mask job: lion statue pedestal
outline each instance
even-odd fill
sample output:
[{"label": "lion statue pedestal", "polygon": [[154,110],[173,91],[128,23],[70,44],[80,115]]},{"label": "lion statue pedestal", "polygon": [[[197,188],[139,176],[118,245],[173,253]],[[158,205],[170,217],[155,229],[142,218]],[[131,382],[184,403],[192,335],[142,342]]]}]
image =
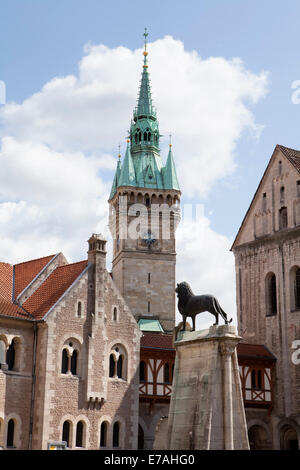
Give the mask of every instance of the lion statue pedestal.
[{"label": "lion statue pedestal", "polygon": [[174,343],[176,354],[172,393],[168,421],[168,450],[192,450],[196,449],[209,450],[249,449],[246,421],[240,382],[236,348],[241,339],[236,333],[236,327],[225,323],[225,325],[214,325],[207,330],[195,331],[178,331]]}]

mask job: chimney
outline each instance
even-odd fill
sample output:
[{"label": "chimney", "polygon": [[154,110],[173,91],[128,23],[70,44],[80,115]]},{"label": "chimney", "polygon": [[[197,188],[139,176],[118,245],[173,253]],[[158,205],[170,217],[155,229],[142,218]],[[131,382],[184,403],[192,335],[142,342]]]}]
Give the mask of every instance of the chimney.
[{"label": "chimney", "polygon": [[102,265],[103,266],[100,267],[105,268],[106,260],[106,242],[107,242],[102,234],[99,234],[93,233],[91,237],[89,238],[88,242],[89,246],[88,253],[88,261],[94,264],[98,265],[98,263]]}]

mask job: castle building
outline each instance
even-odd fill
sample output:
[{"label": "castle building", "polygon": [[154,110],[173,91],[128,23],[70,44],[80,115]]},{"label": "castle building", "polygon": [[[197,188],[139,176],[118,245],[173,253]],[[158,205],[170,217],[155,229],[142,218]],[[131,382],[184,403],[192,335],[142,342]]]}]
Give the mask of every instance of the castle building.
[{"label": "castle building", "polygon": [[0,263],[0,449],[43,449],[65,447],[69,449],[132,449],[153,447],[155,430],[160,418],[167,415],[171,392],[174,357],[172,334],[175,323],[175,230],[180,217],[180,192],[170,143],[166,165],[161,164],[158,120],[152,103],[147,58],[148,53],[145,33],[144,63],[137,107],[134,112],[123,163],[119,159],[109,199],[110,210],[110,226],[113,237],[113,261],[111,274],[106,267],[106,241],[101,234],[92,234],[88,241],[88,259],[70,265],[62,253],[17,264]]},{"label": "castle building", "polygon": [[300,152],[277,144],[232,246],[235,258],[236,274],[236,292],[239,333],[244,339],[239,351],[241,375],[249,434],[250,446],[256,449],[286,449],[299,448],[300,438],[300,373],[299,356],[300,334]]}]

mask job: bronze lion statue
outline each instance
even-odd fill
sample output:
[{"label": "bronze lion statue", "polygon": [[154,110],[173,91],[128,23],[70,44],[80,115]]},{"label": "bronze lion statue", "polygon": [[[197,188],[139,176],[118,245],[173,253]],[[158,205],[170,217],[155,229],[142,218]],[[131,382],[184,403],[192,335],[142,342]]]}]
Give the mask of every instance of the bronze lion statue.
[{"label": "bronze lion statue", "polygon": [[218,301],[214,296],[210,295],[194,295],[188,283],[186,282],[182,282],[178,284],[175,290],[178,297],[178,309],[183,317],[183,326],[182,330],[185,331],[186,327],[186,318],[191,316],[193,323],[193,327],[192,331],[195,331],[195,319],[197,314],[201,313],[206,311],[214,315],[216,320],[214,325],[218,325],[219,321],[219,315],[223,318],[226,324],[230,323],[232,319],[228,320],[227,315],[221,307]]}]

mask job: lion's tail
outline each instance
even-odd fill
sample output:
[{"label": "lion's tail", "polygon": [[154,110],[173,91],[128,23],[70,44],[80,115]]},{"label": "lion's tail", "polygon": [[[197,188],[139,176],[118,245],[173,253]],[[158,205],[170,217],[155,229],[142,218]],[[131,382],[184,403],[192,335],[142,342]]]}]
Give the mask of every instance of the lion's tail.
[{"label": "lion's tail", "polygon": [[232,322],[232,318],[229,319],[231,320],[227,320],[228,316],[226,312],[222,309],[218,301],[216,300],[218,299],[215,299],[216,303],[217,309],[224,320],[226,324],[228,324]]}]

